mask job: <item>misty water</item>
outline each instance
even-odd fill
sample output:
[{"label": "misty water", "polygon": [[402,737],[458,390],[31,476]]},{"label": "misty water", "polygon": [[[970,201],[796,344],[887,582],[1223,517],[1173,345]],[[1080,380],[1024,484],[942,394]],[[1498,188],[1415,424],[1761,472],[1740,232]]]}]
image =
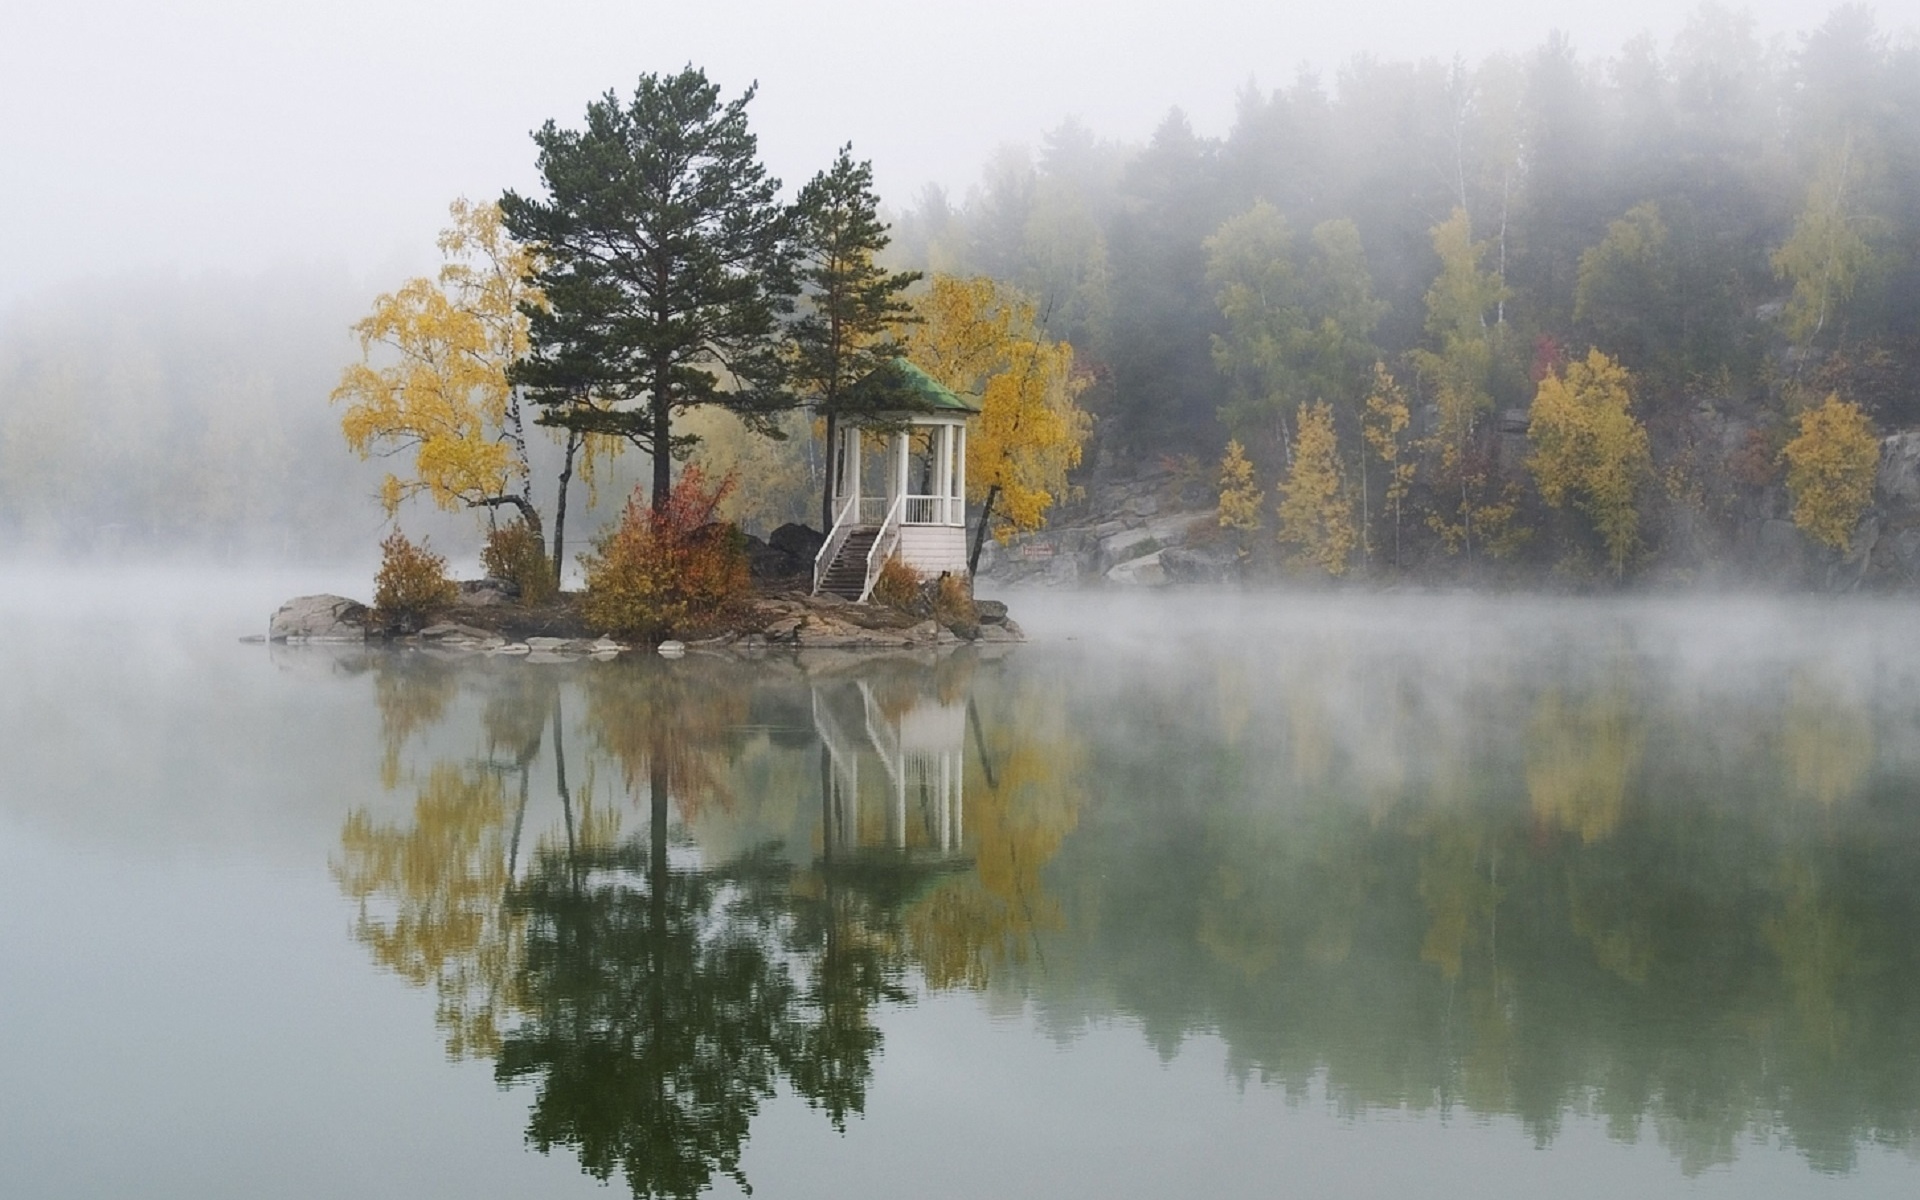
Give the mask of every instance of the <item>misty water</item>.
[{"label": "misty water", "polygon": [[1920,1179],[1920,665],[1910,606],[1854,601],[1557,601],[1442,597],[1009,597],[1035,640],[1002,655],[538,662],[240,644],[283,595],[352,583],[327,576],[15,574],[0,605],[0,1180],[18,1197],[486,1196],[756,1194],[766,1196],[1911,1195]]}]

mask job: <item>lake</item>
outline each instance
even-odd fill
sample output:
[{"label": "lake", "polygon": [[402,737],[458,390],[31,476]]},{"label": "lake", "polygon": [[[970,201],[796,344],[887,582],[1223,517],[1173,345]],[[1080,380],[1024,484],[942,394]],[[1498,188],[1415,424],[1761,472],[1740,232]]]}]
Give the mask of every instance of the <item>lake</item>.
[{"label": "lake", "polygon": [[1436,596],[1006,596],[1033,641],[1001,653],[558,663],[240,644],[284,595],[357,586],[336,573],[118,575],[5,569],[0,597],[0,1181],[21,1197],[446,1197],[607,1195],[918,1196],[1910,1196],[1920,1189],[1920,646],[1911,605],[1863,600],[1551,600]]}]

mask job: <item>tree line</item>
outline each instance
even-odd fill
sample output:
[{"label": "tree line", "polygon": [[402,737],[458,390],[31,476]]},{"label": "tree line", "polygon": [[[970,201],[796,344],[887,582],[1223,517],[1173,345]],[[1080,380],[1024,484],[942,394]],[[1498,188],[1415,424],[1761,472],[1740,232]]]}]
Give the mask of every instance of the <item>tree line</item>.
[{"label": "tree line", "polygon": [[[1764,43],[1750,18],[1707,4],[1667,46],[1641,36],[1607,59],[1584,57],[1560,34],[1528,53],[1446,63],[1354,59],[1327,81],[1309,73],[1273,92],[1247,88],[1225,137],[1202,137],[1176,109],[1141,147],[1104,142],[1073,120],[1048,133],[1038,153],[1003,151],[962,204],[930,187],[900,219],[900,261],[921,269],[994,275],[1033,295],[1046,332],[1073,345],[1096,423],[1093,457],[1121,473],[1167,458],[1220,462],[1229,486],[1257,478],[1261,501],[1237,520],[1276,528],[1298,558],[1332,571],[1363,561],[1383,569],[1501,556],[1544,563],[1573,560],[1615,577],[1657,555],[1682,508],[1727,531],[1786,507],[1814,541],[1844,549],[1863,506],[1843,503],[1873,471],[1856,448],[1787,444],[1850,426],[1897,429],[1920,418],[1920,49],[1881,30],[1864,6],[1844,6],[1791,42]],[[1809,475],[1812,460],[1840,460],[1834,477]],[[1810,420],[1832,397],[1847,418]]]}]

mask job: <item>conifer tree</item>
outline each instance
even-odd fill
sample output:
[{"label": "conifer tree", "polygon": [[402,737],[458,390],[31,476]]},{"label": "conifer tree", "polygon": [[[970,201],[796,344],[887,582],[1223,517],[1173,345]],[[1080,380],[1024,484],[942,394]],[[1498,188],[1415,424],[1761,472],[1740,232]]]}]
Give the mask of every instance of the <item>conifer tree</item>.
[{"label": "conifer tree", "polygon": [[539,249],[540,266],[534,277],[548,300],[548,308],[530,311],[532,352],[514,373],[545,409],[539,421],[581,432],[622,437],[653,458],[651,502],[660,509],[671,492],[671,459],[690,451],[692,438],[672,432],[674,413],[705,404],[722,405],[763,430],[789,401],[776,327],[797,289],[788,237],[788,215],[776,201],[779,184],[761,165],[745,113],[755,89],[726,104],[703,72],[690,66],[674,76],[644,75],[624,105],[612,91],[588,106],[583,130],[561,130],[550,120],[535,134],[545,198],[506,192],[500,204],[512,236]]},{"label": "conifer tree", "polygon": [[[887,226],[879,220],[870,162],[853,162],[850,145],[842,147],[833,165],[805,185],[794,206],[793,223],[805,308],[788,332],[794,389],[825,419],[825,445],[829,461],[834,451],[839,418],[884,400],[884,389],[855,389],[851,386],[902,351],[896,331],[913,313],[902,293],[922,276],[917,272],[887,272],[873,260],[890,242]],[[822,529],[831,528],[831,465],[822,496]]]}]

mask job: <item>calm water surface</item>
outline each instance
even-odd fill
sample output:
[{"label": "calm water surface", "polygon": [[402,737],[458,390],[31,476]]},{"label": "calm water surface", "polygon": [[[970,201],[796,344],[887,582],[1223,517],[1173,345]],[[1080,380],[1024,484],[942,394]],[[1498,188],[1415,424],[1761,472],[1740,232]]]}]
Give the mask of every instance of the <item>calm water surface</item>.
[{"label": "calm water surface", "polygon": [[280,596],[350,581],[230,576],[128,578],[12,572],[0,587],[0,1193],[28,1197],[443,1197],[604,1195],[921,1196],[1910,1196],[1920,1190],[1920,656],[1911,607],[1876,603],[1012,597],[1037,640],[1004,656],[552,664],[239,645]]}]

